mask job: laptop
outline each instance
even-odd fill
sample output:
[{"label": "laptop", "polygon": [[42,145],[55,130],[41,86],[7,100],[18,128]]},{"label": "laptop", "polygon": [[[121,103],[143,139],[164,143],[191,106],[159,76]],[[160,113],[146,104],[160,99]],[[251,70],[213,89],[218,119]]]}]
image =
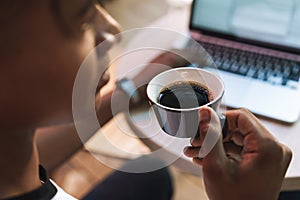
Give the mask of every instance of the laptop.
[{"label": "laptop", "polygon": [[289,123],[295,122],[299,119],[300,109],[300,86],[299,82],[300,72],[300,1],[290,0],[194,0],[192,5],[190,21],[190,33],[193,39],[197,40],[206,50],[210,54],[218,68],[218,73],[225,83],[225,92],[223,104],[233,108],[245,107],[254,113],[258,115]]}]

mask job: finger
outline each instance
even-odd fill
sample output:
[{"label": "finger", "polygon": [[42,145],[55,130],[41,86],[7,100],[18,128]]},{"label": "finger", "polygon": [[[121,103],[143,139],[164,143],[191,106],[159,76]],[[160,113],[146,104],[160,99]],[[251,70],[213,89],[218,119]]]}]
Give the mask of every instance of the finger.
[{"label": "finger", "polygon": [[194,164],[202,166],[203,164],[203,159],[195,157],[195,158],[192,159],[192,160]]},{"label": "finger", "polygon": [[262,124],[253,114],[246,109],[240,109],[226,112],[226,116],[228,121],[229,129],[233,132],[238,133],[243,137],[239,137],[237,134],[233,135],[231,139],[235,142],[241,144],[241,142],[243,147],[242,155],[251,152],[255,152],[259,151],[261,156],[263,155],[265,156],[272,152],[271,149],[278,143],[276,139]]},{"label": "finger", "polygon": [[282,143],[283,155],[283,160],[282,162],[284,169],[288,170],[287,169],[292,159],[292,152],[290,148],[283,144]]},{"label": "finger", "polygon": [[201,141],[200,137],[195,137],[197,138],[191,138],[190,142],[193,147],[200,147],[202,144],[202,139]]},{"label": "finger", "polygon": [[200,149],[200,147],[187,147],[184,149],[184,154],[188,157],[192,157],[190,158],[194,157],[198,157]]},{"label": "finger", "polygon": [[199,136],[195,137],[196,138],[191,138],[190,142],[192,146],[197,147],[201,146],[203,142],[204,138],[209,127],[210,119],[211,121],[210,116],[204,114],[203,113],[201,117],[201,110],[198,112],[200,112],[200,116],[199,129]]},{"label": "finger", "polygon": [[108,83],[110,79],[110,75],[108,70],[106,69],[103,73],[98,83],[96,90],[96,94]]},{"label": "finger", "polygon": [[204,107],[199,110],[201,122],[203,120],[203,124],[199,123],[201,125],[199,126],[204,125],[205,128],[201,131],[200,132],[200,138],[203,138],[203,141],[202,146],[199,153],[199,157],[211,160],[212,162],[216,162],[216,160],[223,159],[227,158],[226,157],[222,142],[222,137],[221,126],[219,118],[215,112],[209,107]]},{"label": "finger", "polygon": [[244,138],[245,136],[238,131],[237,132],[237,128],[235,131],[228,131],[226,136],[227,137],[223,138],[223,143],[228,142],[235,142],[233,143],[239,146],[243,146],[244,144]]},{"label": "finger", "polygon": [[244,140],[244,136],[238,132],[234,132],[231,137],[231,141],[233,141],[235,145],[236,144],[238,146],[243,146],[244,144],[243,145]]},{"label": "finger", "polygon": [[226,112],[226,116],[228,123],[228,129],[232,131],[236,131],[240,132],[244,136],[250,133],[257,132],[259,135],[260,131],[256,131],[260,128],[266,129],[261,125],[261,124],[257,118],[249,111],[246,109],[242,108],[240,109],[228,111]]},{"label": "finger", "polygon": [[224,142],[224,147],[226,154],[228,158],[233,159],[238,162],[242,161],[241,160],[241,155],[242,147],[240,146],[238,146],[232,142],[226,142],[225,144]]}]

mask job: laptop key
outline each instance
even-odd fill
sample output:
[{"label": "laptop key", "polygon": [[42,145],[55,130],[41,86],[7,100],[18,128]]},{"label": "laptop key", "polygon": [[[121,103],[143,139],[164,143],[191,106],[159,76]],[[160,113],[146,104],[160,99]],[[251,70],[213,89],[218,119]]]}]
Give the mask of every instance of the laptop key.
[{"label": "laptop key", "polygon": [[267,81],[275,85],[282,85],[283,79],[282,77],[278,76],[272,76],[268,77]]},{"label": "laptop key", "polygon": [[257,70],[254,68],[250,68],[247,73],[246,76],[251,77],[253,77],[255,74]]},{"label": "laptop key", "polygon": [[215,60],[215,65],[219,68],[222,66],[223,62],[220,58],[219,58]]},{"label": "laptop key", "polygon": [[288,77],[288,79],[294,81],[298,82],[299,80],[299,74],[290,74]]},{"label": "laptop key", "polygon": [[288,76],[291,72],[291,70],[289,66],[285,66],[283,70],[283,74],[284,76]]},{"label": "laptop key", "polygon": [[238,73],[241,75],[246,75],[248,71],[249,68],[245,66],[247,65],[243,65],[239,68]]},{"label": "laptop key", "polygon": [[286,86],[292,89],[297,89],[299,87],[299,83],[296,81],[294,81],[288,80]]},{"label": "laptop key", "polygon": [[230,68],[229,71],[234,72],[232,73],[237,73],[239,68],[239,67],[238,63],[233,63]]},{"label": "laptop key", "polygon": [[267,75],[266,77],[267,73],[266,70],[262,69],[259,69],[257,72],[258,76],[257,74],[257,78],[260,80],[267,81]]},{"label": "laptop key", "polygon": [[281,85],[286,86],[288,81],[288,80],[285,76],[284,78],[283,76]]},{"label": "laptop key", "polygon": [[230,67],[231,66],[229,62],[224,62],[221,67],[221,69],[228,71]]},{"label": "laptop key", "polygon": [[298,64],[294,64],[292,69],[292,73],[295,74],[299,74],[300,72],[300,64],[296,65]]}]

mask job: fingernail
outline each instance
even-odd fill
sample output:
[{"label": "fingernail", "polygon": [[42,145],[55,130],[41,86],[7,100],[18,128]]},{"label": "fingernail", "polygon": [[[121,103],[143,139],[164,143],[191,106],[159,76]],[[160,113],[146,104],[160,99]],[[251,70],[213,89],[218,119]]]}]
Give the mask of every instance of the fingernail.
[{"label": "fingernail", "polygon": [[190,140],[190,144],[192,144],[194,140],[194,138],[191,138]]},{"label": "fingernail", "polygon": [[186,152],[187,151],[189,147],[188,146],[184,148],[183,151]]},{"label": "fingernail", "polygon": [[209,127],[207,126],[206,126],[201,129],[200,130],[200,134],[203,133],[201,134],[206,134],[208,131]]}]

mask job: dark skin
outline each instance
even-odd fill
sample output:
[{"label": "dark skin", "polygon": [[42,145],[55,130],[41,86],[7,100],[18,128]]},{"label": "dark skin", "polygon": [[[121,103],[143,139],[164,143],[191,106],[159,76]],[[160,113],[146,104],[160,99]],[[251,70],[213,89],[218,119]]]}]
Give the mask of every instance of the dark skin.
[{"label": "dark skin", "polygon": [[[1,95],[0,102],[1,134],[0,157],[0,199],[25,193],[34,190],[41,185],[38,172],[38,165],[41,163],[50,171],[66,160],[73,154],[82,147],[82,143],[88,140],[94,133],[84,135],[83,141],[78,136],[72,120],[72,91],[75,78],[81,63],[94,47],[105,39],[105,34],[115,35],[120,32],[120,27],[111,17],[96,1],[86,0],[58,1],[60,21],[53,15],[52,0],[42,0],[35,3],[30,12],[20,13],[23,18],[18,18],[17,23],[11,25],[7,32],[11,31],[12,36],[17,35],[12,50],[1,55],[0,82],[0,89],[5,95]],[[111,105],[112,91],[103,96],[97,93],[96,108],[101,126],[112,118]],[[160,67],[152,67],[144,70],[133,80],[136,85],[140,85],[140,81],[150,80],[156,74],[167,69]],[[178,57],[167,53],[152,61],[172,66],[178,64]],[[116,112],[120,112],[128,105],[123,105],[124,99],[128,98],[127,94],[118,89],[114,91],[116,98],[121,100]],[[101,76],[98,89],[104,86],[108,80],[108,76]],[[7,37],[0,42],[5,45]],[[40,129],[37,127],[50,127]],[[145,98],[145,93],[140,94]],[[25,11],[20,8],[19,12]],[[61,24],[65,25],[63,30]]]},{"label": "dark skin", "polygon": [[[57,14],[53,13],[52,0],[26,1],[27,5],[14,0],[18,6],[11,10],[3,5],[1,15],[3,31],[0,38],[0,44],[5,47],[6,51],[1,51],[0,60],[0,90],[4,95],[0,95],[0,125],[1,129],[0,152],[0,199],[19,195],[33,190],[41,186],[38,171],[38,166],[41,162],[48,170],[52,170],[67,159],[75,152],[82,147],[82,143],[89,139],[94,133],[85,135],[82,142],[78,137],[72,121],[72,91],[76,74],[82,62],[94,47],[103,41],[107,34],[114,35],[119,33],[120,29],[116,22],[93,0],[74,0],[64,1],[56,0],[58,7]],[[193,150],[186,152],[188,156],[193,157],[196,163],[204,166],[204,176],[208,193],[213,199],[230,199],[233,194],[224,192],[225,187],[215,187],[214,169],[222,170],[223,165],[218,168],[210,167],[215,166],[218,157],[225,160],[224,153],[220,148],[216,149],[222,154],[208,154],[213,156],[203,160],[196,157],[201,145],[201,139],[192,143]],[[148,67],[132,80],[137,85],[149,81],[155,75],[171,67],[183,66],[187,63],[173,54],[167,53],[156,58],[153,62],[165,64],[166,67],[154,65]],[[110,107],[112,91],[104,96],[97,95],[96,108],[101,126],[113,117]],[[271,142],[275,149],[285,153],[278,156],[273,162],[281,160],[283,164],[279,166],[280,173],[273,189],[277,190],[282,181],[284,173],[290,160],[291,154],[289,150],[282,151],[283,147],[277,142]],[[123,105],[124,99],[128,98],[124,91],[115,90],[116,100],[121,99],[117,112],[124,110],[127,105]],[[108,81],[104,75],[100,80],[99,89]],[[140,88],[139,93],[145,98],[145,88]],[[254,119],[255,126],[262,127],[258,121]],[[257,133],[265,134],[265,129],[261,128]],[[243,195],[243,188],[234,192]],[[252,175],[252,171],[245,171],[247,176]],[[259,182],[261,177],[256,177],[253,181]],[[6,23],[7,15],[12,23]],[[13,0],[2,2],[9,5]],[[270,155],[262,153],[262,158]],[[270,138],[265,141],[274,141],[274,138]],[[222,183],[226,184],[228,179],[224,179]],[[233,124],[237,123],[233,116]],[[97,55],[101,60],[103,55]],[[238,184],[235,178],[232,182]],[[217,148],[221,146],[219,141]],[[49,127],[40,129],[38,127]]]},{"label": "dark skin", "polygon": [[[38,8],[15,26],[12,30],[18,29],[22,25],[22,33],[24,41],[18,43],[19,51],[18,55],[10,54],[11,59],[1,63],[1,85],[1,91],[5,91],[7,98],[1,98],[1,120],[2,133],[1,156],[0,193],[0,198],[18,195],[35,189],[41,185],[38,175],[38,164],[40,163],[37,148],[35,131],[37,127],[41,126],[52,125],[58,122],[60,123],[71,122],[71,101],[70,103],[71,90],[77,69],[88,52],[101,38],[96,36],[94,31],[90,29],[83,32],[78,28],[71,37],[67,38],[59,28],[50,8],[50,1],[41,1],[34,7]],[[73,3],[73,8],[61,6],[62,10],[65,14],[66,20],[74,30],[80,23],[79,19],[72,21],[67,21],[69,16],[76,16],[78,9],[79,11],[86,2],[80,0]],[[25,41],[32,45],[24,45]],[[69,59],[71,54],[75,59]],[[51,107],[46,105],[51,101]],[[67,51],[70,55],[65,57]],[[61,73],[56,73],[59,68]],[[48,41],[51,37],[52,41]]]},{"label": "dark skin", "polygon": [[[203,167],[203,176],[208,197],[213,200],[241,200],[239,199],[248,200],[256,199],[259,200],[277,200],[283,179],[291,159],[292,154],[290,149],[276,140],[272,135],[258,120],[252,113],[245,109],[232,110],[225,113],[228,123],[228,129],[226,138],[222,139],[221,128],[219,120],[215,112],[210,107],[204,107],[199,112],[201,120],[200,123],[200,137],[191,140],[191,146],[186,148],[185,155],[192,158],[194,163]],[[208,148],[204,143],[204,139],[208,134],[219,135],[218,140],[211,151],[203,158],[199,158],[199,153],[201,148]]]}]

